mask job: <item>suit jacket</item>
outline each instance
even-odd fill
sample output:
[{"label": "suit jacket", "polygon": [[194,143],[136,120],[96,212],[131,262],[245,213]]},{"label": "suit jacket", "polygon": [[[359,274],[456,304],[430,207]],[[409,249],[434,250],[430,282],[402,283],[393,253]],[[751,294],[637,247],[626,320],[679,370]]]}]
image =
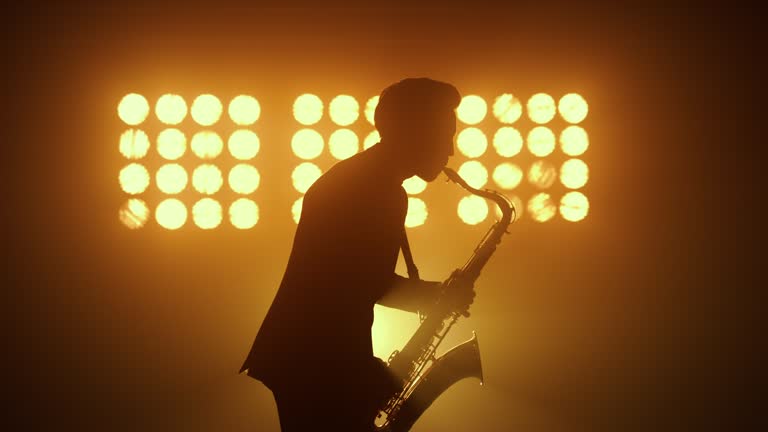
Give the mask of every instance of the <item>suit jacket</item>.
[{"label": "suit jacket", "polygon": [[292,249],[280,286],[253,343],[251,350],[240,370],[268,385],[288,380],[319,379],[326,377],[344,377],[351,382],[363,380],[375,373],[377,359],[372,354],[371,331],[374,304],[379,303],[407,310],[415,310],[434,294],[394,272],[404,231],[403,225],[407,211],[407,196],[400,183],[385,179],[384,167],[377,166],[375,156],[378,145],[370,149],[337,163],[316,181],[305,194],[300,221],[295,232]]}]

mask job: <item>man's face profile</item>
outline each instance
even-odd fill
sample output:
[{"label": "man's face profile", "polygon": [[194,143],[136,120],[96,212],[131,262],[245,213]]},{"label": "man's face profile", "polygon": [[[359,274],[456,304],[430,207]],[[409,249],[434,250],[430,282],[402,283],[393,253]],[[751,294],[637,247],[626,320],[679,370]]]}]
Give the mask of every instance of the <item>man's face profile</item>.
[{"label": "man's face profile", "polygon": [[416,175],[428,182],[432,181],[440,174],[447,163],[450,156],[454,155],[454,138],[456,130],[456,113],[452,110],[435,118],[427,119],[422,122],[412,137],[412,141],[416,163]]}]

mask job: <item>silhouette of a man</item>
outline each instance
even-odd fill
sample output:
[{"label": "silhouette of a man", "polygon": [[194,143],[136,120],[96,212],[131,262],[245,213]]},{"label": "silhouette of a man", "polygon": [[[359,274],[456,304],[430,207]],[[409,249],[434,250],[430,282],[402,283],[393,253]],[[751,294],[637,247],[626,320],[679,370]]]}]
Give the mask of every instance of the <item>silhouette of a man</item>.
[{"label": "silhouette of a man", "polygon": [[[456,124],[455,110],[460,101],[460,94],[453,85],[426,78],[409,78],[391,85],[382,92],[375,113],[375,122],[382,140],[367,150],[336,164],[317,180],[305,194],[301,217],[295,233],[291,254],[279,289],[240,371],[262,382],[272,390],[277,405],[281,428],[284,432],[307,431],[310,427],[336,431],[372,431],[376,410],[391,392],[393,383],[384,363],[373,355],[371,333],[375,303],[408,311],[425,310],[436,300],[440,290],[440,282],[404,278],[394,271],[405,231],[403,227],[407,209],[407,197],[401,182],[415,175],[428,182],[437,178],[453,153]],[[457,310],[466,310],[472,302],[474,290],[468,286],[449,295]]]}]

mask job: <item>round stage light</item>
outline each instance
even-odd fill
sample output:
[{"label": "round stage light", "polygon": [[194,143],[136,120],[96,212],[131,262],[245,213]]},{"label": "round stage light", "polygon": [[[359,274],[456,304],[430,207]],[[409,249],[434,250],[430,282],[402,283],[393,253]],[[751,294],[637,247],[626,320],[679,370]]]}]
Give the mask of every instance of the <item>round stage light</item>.
[{"label": "round stage light", "polygon": [[219,202],[211,198],[203,198],[193,205],[192,214],[194,223],[201,229],[212,229],[218,227],[222,221],[222,207]]},{"label": "round stage light", "polygon": [[195,134],[192,138],[190,147],[191,147],[193,153],[201,159],[206,160],[214,159],[220,155],[223,149],[223,141],[219,134],[212,131],[202,131]]},{"label": "round stage light", "polygon": [[146,120],[150,110],[149,104],[146,98],[139,94],[131,93],[124,96],[119,103],[117,109],[119,118],[125,123],[129,125],[134,126],[139,124]]},{"label": "round stage light", "polygon": [[427,182],[415,175],[404,180],[402,184],[403,187],[407,193],[412,195],[421,193],[425,190],[427,186]]},{"label": "round stage light", "polygon": [[484,198],[474,195],[462,197],[459,203],[457,211],[460,219],[465,223],[469,225],[476,225],[484,221],[487,217],[489,211],[487,202]]},{"label": "round stage light", "polygon": [[376,130],[374,130],[367,135],[364,141],[364,150],[366,150],[375,145],[381,141],[381,137],[379,132]]},{"label": "round stage light", "polygon": [[580,156],[586,151],[589,145],[589,140],[587,132],[582,128],[578,126],[569,126],[562,131],[559,139],[562,151],[567,155],[572,156]]},{"label": "round stage light", "polygon": [[160,156],[168,160],[176,160],[183,156],[186,151],[186,136],[179,129],[175,129],[165,129],[158,134],[157,141],[157,150]]},{"label": "round stage light", "polygon": [[377,95],[372,97],[367,101],[365,109],[365,116],[367,120],[370,124],[375,126],[375,111],[377,106],[379,102],[380,97],[381,96]]},{"label": "round stage light", "polygon": [[186,116],[188,111],[187,105],[183,97],[173,94],[165,94],[160,97],[156,103],[155,108],[155,113],[158,119],[163,123],[167,125],[176,125],[182,122]]},{"label": "round stage light", "polygon": [[545,189],[550,187],[554,183],[557,178],[557,172],[554,166],[549,162],[541,160],[538,160],[531,165],[528,172],[528,179],[529,183],[540,189]]},{"label": "round stage light", "polygon": [[245,230],[253,227],[259,222],[259,209],[256,203],[249,199],[241,198],[236,200],[230,205],[229,209],[230,223],[236,228]]},{"label": "round stage light", "polygon": [[428,216],[427,206],[424,201],[418,198],[412,197],[408,197],[408,206],[407,213],[404,225],[409,228],[425,225],[424,224]]},{"label": "round stage light", "polygon": [[482,156],[487,149],[488,141],[486,136],[480,129],[473,127],[462,129],[456,138],[457,142],[457,146],[460,152],[469,158],[476,158]]},{"label": "round stage light", "polygon": [[321,155],[324,147],[324,141],[322,135],[315,130],[306,128],[298,131],[293,135],[291,142],[291,146],[293,153],[301,159],[310,160],[314,159]]},{"label": "round stage light", "polygon": [[464,123],[470,125],[475,125],[481,122],[485,117],[487,113],[487,105],[484,99],[477,95],[467,95],[462,98],[461,101],[456,110],[458,119]]},{"label": "round stage light", "polygon": [[549,194],[545,193],[540,193],[535,195],[529,200],[527,209],[532,219],[538,222],[545,222],[550,220],[557,213],[557,209]]},{"label": "round stage light", "polygon": [[143,227],[146,223],[149,217],[149,210],[145,202],[140,199],[133,198],[126,201],[121,207],[119,211],[119,219],[125,226],[131,229],[137,229]]},{"label": "round stage light", "polygon": [[174,198],[170,198],[160,202],[155,211],[155,219],[160,226],[169,230],[175,230],[181,228],[186,223],[187,217],[187,209],[183,203],[179,200]]},{"label": "round stage light", "polygon": [[203,126],[210,126],[218,122],[221,116],[223,109],[222,103],[216,96],[209,94],[204,94],[199,96],[193,101],[191,109],[191,115],[194,121]]},{"label": "round stage light", "polygon": [[550,155],[554,150],[556,146],[556,139],[554,133],[547,127],[540,126],[532,129],[527,136],[527,142],[529,151],[534,155],[540,157],[544,157]]},{"label": "round stage light", "polygon": [[516,188],[521,183],[523,176],[522,170],[515,164],[506,162],[500,164],[495,168],[492,176],[497,185],[502,188],[508,190]]},{"label": "round stage light", "polygon": [[156,173],[156,183],[159,190],[166,194],[178,194],[186,188],[188,181],[188,175],[185,169],[181,165],[173,163],[175,164],[166,164],[160,167]]},{"label": "round stage light", "polygon": [[332,156],[339,160],[344,160],[356,154],[359,150],[359,138],[354,132],[349,129],[340,129],[333,132],[329,138],[329,149]]},{"label": "round stage light", "polygon": [[582,187],[587,183],[589,175],[588,165],[579,159],[569,159],[561,165],[560,174],[560,179],[562,184],[569,189],[578,189]]},{"label": "round stage light", "polygon": [[339,126],[347,126],[352,124],[359,118],[359,105],[356,99],[349,95],[338,95],[329,103],[329,109],[331,120]]},{"label": "round stage light", "polygon": [[294,201],[294,202],[291,208],[291,211],[293,219],[296,224],[298,224],[300,220],[303,203],[303,196]]},{"label": "round stage light", "polygon": [[228,179],[230,187],[236,193],[245,195],[250,194],[257,190],[260,183],[260,175],[258,171],[254,166],[247,164],[238,164],[231,169],[229,173]]},{"label": "round stage light", "polygon": [[502,123],[507,124],[511,124],[517,121],[522,116],[522,105],[519,99],[508,93],[504,93],[496,98],[493,107],[493,115]]},{"label": "round stage light", "polygon": [[143,131],[138,129],[128,129],[120,136],[119,149],[120,153],[127,159],[139,159],[144,157],[147,155],[150,144],[147,134]]},{"label": "round stage light", "polygon": [[469,186],[479,189],[485,186],[488,180],[488,172],[485,166],[480,161],[467,161],[461,165],[458,171],[459,176],[463,178]]},{"label": "round stage light", "polygon": [[148,171],[142,164],[132,163],[122,169],[119,174],[119,182],[123,191],[132,195],[143,193],[149,185],[150,181],[150,177]]},{"label": "round stage light", "polygon": [[577,222],[583,220],[588,215],[589,209],[589,202],[586,196],[577,191],[572,191],[565,194],[562,198],[560,204],[560,214],[566,221]]},{"label": "round stage light", "polygon": [[558,109],[562,117],[566,122],[574,124],[579,123],[585,119],[588,113],[588,106],[586,101],[581,95],[574,93],[570,93],[563,96],[558,103]]},{"label": "round stage light", "polygon": [[219,191],[223,183],[223,178],[220,170],[217,166],[210,164],[204,164],[197,167],[194,171],[192,177],[192,182],[194,189],[203,194],[210,195]]},{"label": "round stage light", "polygon": [[529,118],[534,122],[540,124],[547,123],[553,119],[557,111],[554,99],[550,95],[543,93],[539,93],[532,96],[527,103],[527,109]]},{"label": "round stage light", "polygon": [[321,169],[313,163],[309,162],[304,162],[297,166],[292,173],[292,181],[295,189],[302,194],[307,192],[307,191],[312,185],[322,174]]},{"label": "round stage light", "polygon": [[238,95],[230,101],[228,108],[228,113],[232,121],[239,126],[246,126],[254,124],[259,119],[261,111],[260,104],[254,97],[247,95]]},{"label": "round stage light", "polygon": [[523,139],[521,133],[516,129],[512,127],[502,127],[494,134],[493,143],[494,147],[499,155],[503,157],[513,157],[520,153],[523,146]]},{"label": "round stage light", "polygon": [[240,129],[231,134],[228,141],[228,148],[231,155],[238,160],[249,160],[255,157],[258,153],[260,149],[260,141],[257,134],[252,131],[245,129]]},{"label": "round stage light", "polygon": [[317,95],[311,94],[301,94],[295,101],[293,107],[293,114],[296,121],[304,125],[313,125],[320,121],[323,115],[323,102]]}]

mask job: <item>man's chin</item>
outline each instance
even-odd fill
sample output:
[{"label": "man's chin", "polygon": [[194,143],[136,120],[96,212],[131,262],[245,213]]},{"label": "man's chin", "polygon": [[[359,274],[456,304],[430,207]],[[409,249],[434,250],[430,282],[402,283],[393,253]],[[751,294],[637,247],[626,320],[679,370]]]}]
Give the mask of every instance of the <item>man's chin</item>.
[{"label": "man's chin", "polygon": [[438,170],[427,173],[420,173],[416,175],[426,182],[431,182],[435,180],[439,175],[442,171],[442,169]]}]

